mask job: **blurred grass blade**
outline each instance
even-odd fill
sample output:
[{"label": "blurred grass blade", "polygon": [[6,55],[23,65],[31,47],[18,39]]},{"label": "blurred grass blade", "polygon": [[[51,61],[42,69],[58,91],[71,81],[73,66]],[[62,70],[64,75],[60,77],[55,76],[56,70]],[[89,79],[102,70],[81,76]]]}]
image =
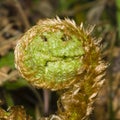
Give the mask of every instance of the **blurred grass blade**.
[{"label": "blurred grass blade", "polygon": [[14,53],[13,52],[9,52],[5,57],[4,55],[1,59],[0,57],[0,68],[4,66],[8,66],[12,68],[14,68]]},{"label": "blurred grass blade", "polygon": [[118,28],[118,40],[119,38],[118,42],[119,46],[120,44],[120,0],[116,0],[117,11],[116,15]]}]

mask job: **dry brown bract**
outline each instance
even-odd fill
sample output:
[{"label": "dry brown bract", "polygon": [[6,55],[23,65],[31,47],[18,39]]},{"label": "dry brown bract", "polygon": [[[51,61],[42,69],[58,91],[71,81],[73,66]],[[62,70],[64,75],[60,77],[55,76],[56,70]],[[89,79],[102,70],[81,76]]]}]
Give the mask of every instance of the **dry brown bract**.
[{"label": "dry brown bract", "polygon": [[32,120],[31,117],[26,114],[26,111],[25,111],[23,106],[17,106],[9,108],[7,112],[1,108],[0,109],[0,120]]}]

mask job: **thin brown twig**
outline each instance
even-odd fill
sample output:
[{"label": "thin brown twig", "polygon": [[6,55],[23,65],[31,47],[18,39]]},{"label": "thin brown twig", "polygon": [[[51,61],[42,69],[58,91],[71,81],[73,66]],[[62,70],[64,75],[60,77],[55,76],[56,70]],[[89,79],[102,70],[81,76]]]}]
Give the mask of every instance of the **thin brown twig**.
[{"label": "thin brown twig", "polygon": [[7,74],[0,71],[0,76],[7,77],[9,76]]},{"label": "thin brown twig", "polygon": [[8,25],[4,27],[5,28],[0,31],[0,35],[1,35],[5,32],[11,29],[13,25],[14,24],[8,24]]},{"label": "thin brown twig", "polygon": [[20,2],[19,4],[19,0],[14,0],[17,8],[21,16],[21,17],[26,29],[30,28],[30,24],[26,15],[25,14],[25,13],[22,8]]},{"label": "thin brown twig", "polygon": [[18,38],[23,34],[19,33],[17,35],[13,37],[8,39],[8,41],[2,41],[0,44],[0,49],[6,45],[9,44],[11,44],[17,41],[17,37]]},{"label": "thin brown twig", "polygon": [[14,77],[17,77],[18,76],[18,72],[16,70],[14,71],[8,75],[1,72],[0,74],[5,77],[2,79],[1,80],[0,85],[4,82],[9,80]]},{"label": "thin brown twig", "polygon": [[12,48],[12,50],[15,46],[17,41],[16,39],[21,36],[21,33],[17,33],[19,34],[17,35],[14,37],[13,37],[6,41],[2,41],[0,44],[0,55],[4,56],[5,55],[10,51],[8,50]]}]

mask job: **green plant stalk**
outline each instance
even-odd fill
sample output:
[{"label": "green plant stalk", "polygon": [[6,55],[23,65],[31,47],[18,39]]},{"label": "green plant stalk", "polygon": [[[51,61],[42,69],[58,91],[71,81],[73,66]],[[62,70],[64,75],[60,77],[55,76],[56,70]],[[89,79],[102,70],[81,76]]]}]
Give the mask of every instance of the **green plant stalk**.
[{"label": "green plant stalk", "polygon": [[[109,103],[108,107],[109,113],[109,119],[111,120],[115,120],[115,113],[113,109],[113,77],[111,73],[112,71],[112,66],[111,68],[113,61],[113,55],[114,54],[110,54],[109,57],[109,63],[111,63],[110,67],[109,65],[109,71],[110,69],[109,74]],[[115,36],[114,34],[113,40],[111,42],[111,46],[110,47],[111,53],[113,52],[113,50],[115,43]]]},{"label": "green plant stalk", "polygon": [[8,107],[10,107],[14,106],[14,102],[12,97],[10,93],[8,92],[10,91],[5,91],[4,94],[5,99]]},{"label": "green plant stalk", "polygon": [[116,0],[117,11],[116,14],[117,24],[118,26],[117,25],[118,31],[118,43],[120,46],[120,0]]},{"label": "green plant stalk", "polygon": [[108,105],[109,109],[108,107],[109,111],[109,120],[115,120],[115,113],[113,109],[113,99],[112,92],[113,94],[112,85],[112,81],[113,81],[112,77],[113,79],[112,75],[109,81],[109,89],[110,89],[109,93],[110,91],[109,96],[109,107]]}]

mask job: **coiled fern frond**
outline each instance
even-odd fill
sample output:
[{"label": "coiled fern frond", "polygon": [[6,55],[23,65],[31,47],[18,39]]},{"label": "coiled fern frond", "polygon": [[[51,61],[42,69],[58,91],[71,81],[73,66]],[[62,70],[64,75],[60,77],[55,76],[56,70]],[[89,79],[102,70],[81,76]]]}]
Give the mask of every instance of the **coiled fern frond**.
[{"label": "coiled fern frond", "polygon": [[40,20],[37,25],[34,26],[26,32],[23,36],[19,41],[15,49],[15,60],[17,69],[18,69],[23,77],[34,86],[38,88],[43,88],[61,92],[59,97],[58,104],[58,110],[56,114],[52,115],[48,118],[40,118],[47,120],[82,120],[87,119],[91,112],[93,108],[92,106],[94,102],[99,90],[104,82],[104,77],[105,73],[106,65],[102,59],[100,47],[98,43],[95,39],[91,37],[90,32],[91,34],[92,27],[89,29],[84,29],[83,25],[77,26],[73,20],[67,19],[62,20],[57,17],[56,19],[52,19]]}]

